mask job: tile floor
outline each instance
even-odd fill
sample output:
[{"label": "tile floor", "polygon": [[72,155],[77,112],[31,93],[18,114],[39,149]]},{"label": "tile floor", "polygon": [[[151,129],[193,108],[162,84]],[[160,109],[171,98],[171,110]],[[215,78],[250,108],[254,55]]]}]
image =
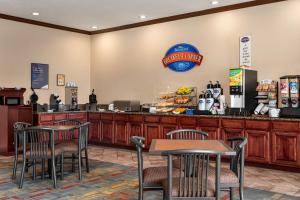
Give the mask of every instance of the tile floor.
[{"label": "tile floor", "polygon": [[[288,195],[300,197],[300,173],[285,172],[283,171],[266,169],[262,168],[246,166],[245,171],[245,186],[247,187],[269,191],[286,194]],[[136,155],[135,151],[114,148],[94,146],[90,146],[89,157],[92,159],[109,162],[116,163],[129,166],[137,166],[136,160]],[[166,161],[163,157],[157,156],[151,156],[146,153],[144,155],[144,165],[145,167],[166,165]]]}]

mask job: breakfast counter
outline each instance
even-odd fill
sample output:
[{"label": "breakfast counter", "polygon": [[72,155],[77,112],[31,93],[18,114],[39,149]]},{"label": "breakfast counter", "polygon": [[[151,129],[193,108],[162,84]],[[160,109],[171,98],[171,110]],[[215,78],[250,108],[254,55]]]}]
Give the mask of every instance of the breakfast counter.
[{"label": "breakfast counter", "polygon": [[130,137],[135,135],[145,137],[145,144],[148,149],[153,139],[164,139],[167,132],[177,129],[198,129],[209,133],[209,139],[215,139],[226,140],[226,138],[243,136],[248,138],[248,143],[245,154],[247,162],[259,164],[266,166],[275,167],[292,168],[300,171],[300,119],[273,118],[263,117],[225,116],[217,116],[161,114],[155,114],[135,112],[126,113],[104,112],[77,112],[43,113],[34,114],[35,124],[51,124],[53,121],[63,119],[74,119],[91,122],[89,139],[90,143],[98,145],[105,145],[123,147],[132,147]]}]

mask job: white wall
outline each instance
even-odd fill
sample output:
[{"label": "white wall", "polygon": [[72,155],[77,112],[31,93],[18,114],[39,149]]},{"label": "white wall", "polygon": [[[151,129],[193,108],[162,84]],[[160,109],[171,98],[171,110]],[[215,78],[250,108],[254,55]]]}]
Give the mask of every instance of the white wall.
[{"label": "white wall", "polygon": [[49,64],[49,90],[35,90],[39,96],[39,103],[49,103],[49,96],[53,93],[58,93],[64,101],[64,87],[60,87],[56,86],[56,74],[65,74],[66,78],[66,81],[76,81],[79,87],[79,103],[84,103],[88,102],[88,96],[90,92],[90,60],[91,56],[90,51],[90,36],[81,34],[48,28],[0,19],[0,87],[25,87],[27,90],[25,94],[25,100],[26,102],[31,94],[30,88],[31,86],[31,70],[30,63],[42,63]]},{"label": "white wall", "polygon": [[[198,86],[199,90],[203,90],[209,80],[219,80],[225,88],[225,93],[228,94],[228,69],[239,65],[239,37],[248,34],[252,36],[252,63],[258,69],[259,79],[279,79],[280,76],[290,74],[300,74],[300,0],[290,0],[289,1],[271,4],[192,18],[160,24],[102,34],[92,36],[91,88],[95,88],[97,94],[101,103],[108,103],[116,99],[139,99],[143,102],[152,102],[159,92],[167,90],[167,86],[174,88],[184,85]],[[194,44],[204,56],[204,61],[202,65],[184,73],[177,73],[163,67],[161,60],[167,50],[173,45],[181,42]]]}]

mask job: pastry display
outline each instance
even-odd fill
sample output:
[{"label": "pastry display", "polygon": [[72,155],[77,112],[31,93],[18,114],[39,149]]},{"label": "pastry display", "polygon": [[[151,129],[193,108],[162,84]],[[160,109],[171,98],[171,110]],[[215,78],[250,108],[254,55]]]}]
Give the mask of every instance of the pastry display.
[{"label": "pastry display", "polygon": [[179,114],[183,113],[188,109],[186,108],[177,108],[174,110],[173,111],[174,114]]},{"label": "pastry display", "polygon": [[157,107],[156,112],[164,113],[171,112],[175,109],[168,107],[161,107],[163,108],[158,108]]},{"label": "pastry display", "polygon": [[176,92],[171,91],[165,92],[161,92],[158,97],[159,101],[156,105],[156,111],[164,113],[173,111],[174,114],[178,114],[185,113],[185,111],[189,108],[195,108],[197,105],[197,88],[195,87],[190,87],[182,86],[176,90]]},{"label": "pastry display", "polygon": [[185,104],[189,102],[190,98],[188,97],[178,97],[175,99],[175,103],[178,104]]}]

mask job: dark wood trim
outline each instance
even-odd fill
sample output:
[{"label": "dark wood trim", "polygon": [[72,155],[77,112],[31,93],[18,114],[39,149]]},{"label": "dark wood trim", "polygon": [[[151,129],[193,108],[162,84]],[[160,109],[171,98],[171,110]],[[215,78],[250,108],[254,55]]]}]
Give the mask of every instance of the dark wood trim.
[{"label": "dark wood trim", "polygon": [[166,17],[156,19],[142,22],[125,25],[100,30],[91,32],[92,35],[97,34],[105,33],[123,30],[140,27],[150,25],[168,22],[184,19],[206,15],[223,12],[240,9],[257,6],[267,4],[275,3],[284,1],[288,1],[286,0],[255,0],[253,1],[237,4],[226,6],[209,9],[200,11],[193,12]]},{"label": "dark wood trim", "polygon": [[237,4],[215,8],[199,11],[176,15],[167,17],[160,18],[142,22],[124,25],[105,29],[94,31],[88,31],[69,27],[48,23],[29,19],[8,15],[0,13],[0,19],[4,19],[9,20],[41,26],[67,31],[73,32],[90,35],[105,33],[123,30],[140,27],[145,26],[162,23],[174,21],[184,19],[201,16],[206,15],[223,12],[240,9],[257,6],[267,4],[275,3],[284,1],[288,0],[253,0],[253,1]]},{"label": "dark wood trim", "polygon": [[0,13],[0,19],[4,19],[14,21],[30,24],[35,25],[51,28],[56,29],[72,32],[74,32],[84,34],[91,35],[91,32],[89,31],[73,28],[59,25],[44,22],[28,19],[19,17],[3,14]]}]

